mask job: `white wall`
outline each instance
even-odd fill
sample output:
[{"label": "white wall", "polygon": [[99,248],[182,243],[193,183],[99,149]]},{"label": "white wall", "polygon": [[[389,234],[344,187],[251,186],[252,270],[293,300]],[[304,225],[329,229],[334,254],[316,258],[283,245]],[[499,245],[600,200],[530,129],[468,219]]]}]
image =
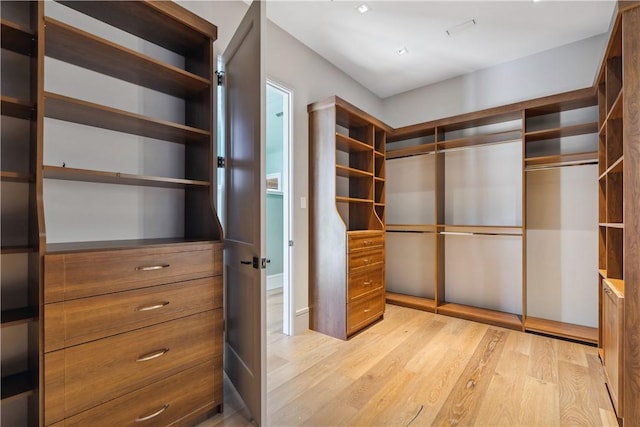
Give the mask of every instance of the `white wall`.
[{"label": "white wall", "polygon": [[385,99],[382,119],[391,126],[398,127],[503,105],[592,86],[604,52],[607,37],[603,34],[533,55],[403,93]]}]

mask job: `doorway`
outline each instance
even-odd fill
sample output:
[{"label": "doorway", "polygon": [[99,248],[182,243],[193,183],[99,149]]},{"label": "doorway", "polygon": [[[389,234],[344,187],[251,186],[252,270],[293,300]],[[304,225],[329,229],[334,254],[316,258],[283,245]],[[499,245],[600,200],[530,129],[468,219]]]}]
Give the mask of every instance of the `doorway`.
[{"label": "doorway", "polygon": [[266,239],[267,271],[267,333],[277,332],[289,335],[293,335],[292,290],[291,282],[292,272],[292,233],[290,185],[291,171],[290,161],[291,155],[291,137],[292,129],[291,110],[292,92],[284,87],[271,81],[267,81],[266,90],[266,211]]}]

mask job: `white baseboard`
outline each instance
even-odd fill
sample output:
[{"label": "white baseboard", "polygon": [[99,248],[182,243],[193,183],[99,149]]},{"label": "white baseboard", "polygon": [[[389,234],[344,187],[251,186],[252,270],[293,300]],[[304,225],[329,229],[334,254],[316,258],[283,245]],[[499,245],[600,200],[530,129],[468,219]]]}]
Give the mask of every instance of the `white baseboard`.
[{"label": "white baseboard", "polygon": [[309,309],[310,308],[306,307],[295,311],[293,334],[296,335],[301,334],[309,329]]},{"label": "white baseboard", "polygon": [[283,280],[284,276],[283,273],[278,273],[280,274],[275,274],[267,276],[267,285],[266,283],[267,290],[272,290],[278,288],[282,288],[283,286]]}]

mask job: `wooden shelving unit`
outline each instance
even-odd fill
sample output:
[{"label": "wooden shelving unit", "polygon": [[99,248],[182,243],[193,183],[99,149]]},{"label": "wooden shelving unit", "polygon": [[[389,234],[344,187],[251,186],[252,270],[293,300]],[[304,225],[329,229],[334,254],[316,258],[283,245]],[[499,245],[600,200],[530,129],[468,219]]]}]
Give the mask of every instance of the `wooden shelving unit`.
[{"label": "wooden shelving unit", "polygon": [[524,326],[525,330],[528,331],[543,333],[568,339],[594,344],[598,344],[598,329],[546,319],[542,319],[534,317],[527,316]]},{"label": "wooden shelving unit", "polygon": [[459,304],[451,303],[445,303],[437,306],[437,313],[465,319],[489,324],[516,330],[522,330],[522,321],[520,316],[514,314],[491,310]]},{"label": "wooden shelving unit", "polygon": [[30,372],[23,372],[11,375],[2,378],[1,386],[2,390],[1,397],[2,401],[24,397],[34,396],[36,388]]},{"label": "wooden shelving unit", "polygon": [[3,328],[25,323],[39,319],[38,318],[38,312],[37,307],[22,307],[18,308],[3,310],[1,314],[1,323]]},{"label": "wooden shelving unit", "polygon": [[436,312],[436,305],[435,300],[431,299],[418,297],[390,292],[386,292],[386,303],[402,306],[430,312]]}]

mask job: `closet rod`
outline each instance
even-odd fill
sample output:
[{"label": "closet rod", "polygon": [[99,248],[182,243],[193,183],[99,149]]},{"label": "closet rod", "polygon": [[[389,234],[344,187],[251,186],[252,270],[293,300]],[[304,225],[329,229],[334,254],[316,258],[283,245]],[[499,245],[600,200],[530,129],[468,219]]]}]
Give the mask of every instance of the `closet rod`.
[{"label": "closet rod", "polygon": [[385,230],[385,232],[390,233],[407,233],[426,234],[433,234],[437,233],[435,231],[423,230]]},{"label": "closet rod", "polygon": [[437,234],[444,235],[469,236],[497,236],[518,237],[522,237],[522,233],[517,234],[513,233],[501,233],[479,232],[458,232],[446,231],[442,231]]},{"label": "closet rod", "polygon": [[[436,153],[443,153],[452,152],[471,149],[474,148],[479,148],[503,144],[515,143],[518,142],[518,143],[522,142],[522,138],[518,138],[516,139],[510,139],[502,141],[497,141],[485,143],[475,144],[459,147],[439,149],[436,149]],[[445,143],[448,141],[441,141],[437,143]]]},{"label": "closet rod", "polygon": [[590,160],[592,161],[587,161],[575,163],[563,164],[550,165],[535,167],[531,167],[525,168],[525,172],[531,172],[536,171],[556,169],[566,167],[580,166],[591,165],[597,165],[599,161],[595,160]]}]

